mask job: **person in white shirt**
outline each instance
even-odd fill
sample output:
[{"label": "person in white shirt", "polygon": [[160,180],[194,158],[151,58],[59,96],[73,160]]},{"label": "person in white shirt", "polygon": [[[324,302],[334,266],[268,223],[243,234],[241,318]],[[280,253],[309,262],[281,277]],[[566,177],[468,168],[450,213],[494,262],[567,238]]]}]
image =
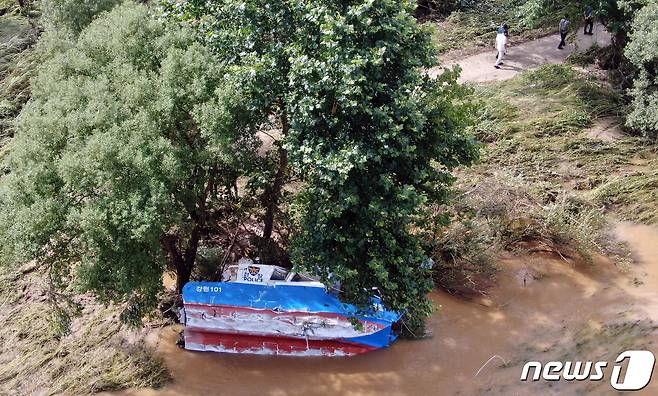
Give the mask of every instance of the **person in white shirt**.
[{"label": "person in white shirt", "polygon": [[506,44],[507,46],[509,28],[507,24],[503,24],[498,30],[496,38],[496,43],[497,55],[496,62],[494,66],[495,68],[500,69],[500,65],[504,63],[502,61],[506,51]]}]

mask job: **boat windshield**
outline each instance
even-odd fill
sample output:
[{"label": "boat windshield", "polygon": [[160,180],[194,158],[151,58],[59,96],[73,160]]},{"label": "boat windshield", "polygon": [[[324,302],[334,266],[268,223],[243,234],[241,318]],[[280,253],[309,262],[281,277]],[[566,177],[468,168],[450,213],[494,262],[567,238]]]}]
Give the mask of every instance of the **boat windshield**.
[{"label": "boat windshield", "polygon": [[324,285],[308,275],[288,270],[278,266],[258,264],[246,260],[227,268],[223,275],[222,280],[227,282],[252,283],[284,284],[310,286],[320,286],[324,287]]}]

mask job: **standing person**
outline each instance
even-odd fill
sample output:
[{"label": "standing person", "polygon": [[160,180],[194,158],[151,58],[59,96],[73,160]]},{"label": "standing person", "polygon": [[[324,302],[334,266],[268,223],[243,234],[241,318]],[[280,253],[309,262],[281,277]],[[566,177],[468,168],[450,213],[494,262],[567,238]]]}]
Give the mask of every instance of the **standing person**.
[{"label": "standing person", "polygon": [[495,68],[500,69],[500,65],[504,63],[502,61],[506,51],[506,46],[508,38],[509,32],[509,27],[507,24],[503,24],[497,31],[496,42],[497,55],[496,62],[494,66]]},{"label": "standing person", "polygon": [[585,8],[584,15],[585,24],[584,29],[584,34],[587,35],[592,35],[593,33],[593,8],[589,5],[588,4]]},{"label": "standing person", "polygon": [[564,49],[563,48],[566,44],[565,40],[567,36],[570,22],[566,13],[564,17],[564,18],[560,20],[559,24],[559,28],[561,40],[559,46],[556,48],[560,49]]}]

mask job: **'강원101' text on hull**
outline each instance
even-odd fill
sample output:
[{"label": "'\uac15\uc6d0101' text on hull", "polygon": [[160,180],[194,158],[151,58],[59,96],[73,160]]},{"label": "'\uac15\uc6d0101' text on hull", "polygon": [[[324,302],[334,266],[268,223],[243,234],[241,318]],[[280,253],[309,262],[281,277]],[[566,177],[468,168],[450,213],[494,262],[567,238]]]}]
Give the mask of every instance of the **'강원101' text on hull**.
[{"label": "'\uac15\uc6d0101' text on hull", "polygon": [[234,280],[226,282],[191,282],[185,285],[183,292],[184,312],[182,318],[185,325],[184,335],[185,349],[199,351],[283,355],[314,356],[335,356],[352,355],[386,347],[397,338],[390,327],[401,318],[398,313],[385,310],[374,297],[372,311],[365,315],[352,305],[343,303],[321,283],[296,273],[289,273],[280,267],[249,263],[241,263],[237,268],[232,266]]}]

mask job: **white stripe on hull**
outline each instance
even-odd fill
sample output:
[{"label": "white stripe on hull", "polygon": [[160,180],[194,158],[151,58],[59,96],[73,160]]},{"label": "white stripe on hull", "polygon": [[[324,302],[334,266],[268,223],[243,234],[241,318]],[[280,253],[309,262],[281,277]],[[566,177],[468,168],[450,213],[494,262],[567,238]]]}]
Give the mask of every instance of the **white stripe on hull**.
[{"label": "white stripe on hull", "polygon": [[187,326],[205,331],[221,333],[237,333],[268,336],[283,336],[319,340],[361,337],[375,333],[386,326],[370,322],[361,322],[362,328],[358,329],[346,318],[338,316],[333,318],[310,314],[296,315],[275,312],[270,310],[255,310],[251,312],[239,311],[226,312],[226,309],[218,309],[210,315],[211,308],[201,308],[192,306],[185,308],[186,322]]}]

